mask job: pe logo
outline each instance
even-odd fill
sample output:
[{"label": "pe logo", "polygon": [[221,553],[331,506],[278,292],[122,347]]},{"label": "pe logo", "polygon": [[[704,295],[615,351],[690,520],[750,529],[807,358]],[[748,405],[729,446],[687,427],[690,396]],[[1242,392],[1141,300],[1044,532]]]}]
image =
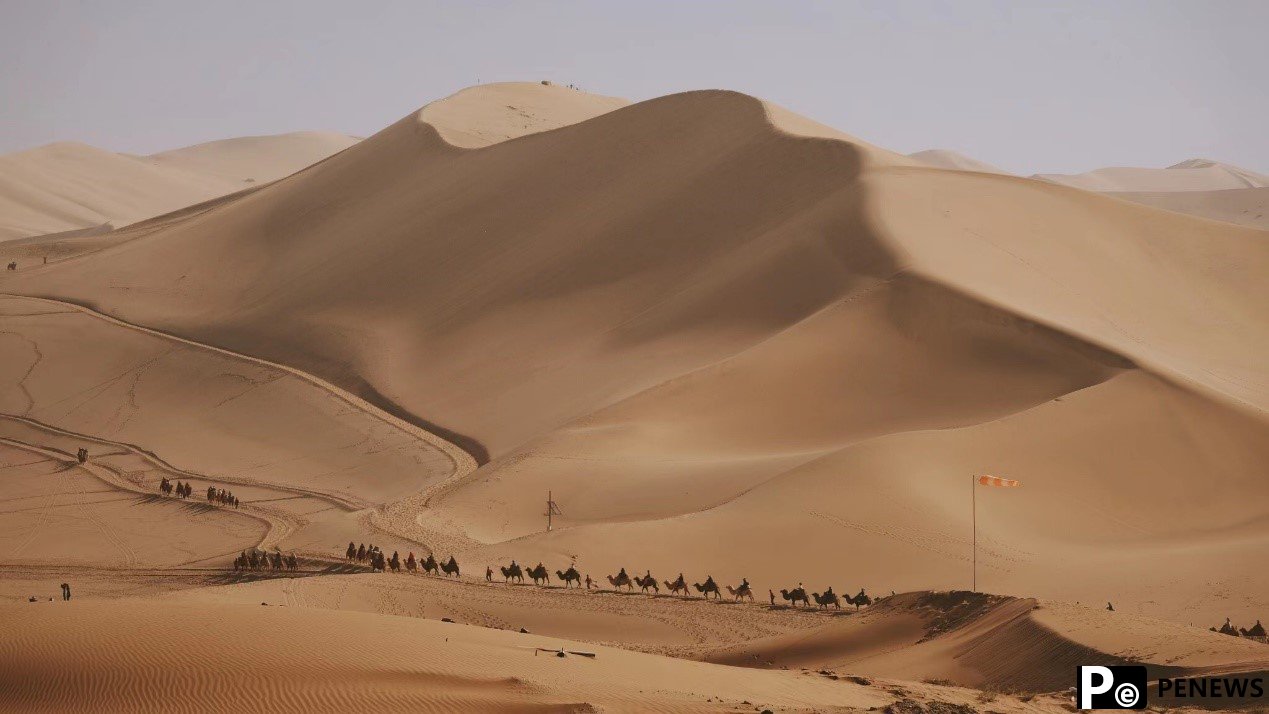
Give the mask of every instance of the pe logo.
[{"label": "pe logo", "polygon": [[1079,709],[1084,710],[1109,709],[1144,709],[1147,705],[1147,674],[1145,666],[1079,666],[1076,699]]}]

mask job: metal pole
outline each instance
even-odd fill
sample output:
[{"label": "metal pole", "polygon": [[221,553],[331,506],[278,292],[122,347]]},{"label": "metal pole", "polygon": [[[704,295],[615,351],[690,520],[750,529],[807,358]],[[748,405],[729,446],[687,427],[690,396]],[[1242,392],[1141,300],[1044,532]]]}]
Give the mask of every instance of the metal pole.
[{"label": "metal pole", "polygon": [[976,579],[976,491],[976,477],[971,477],[972,508],[973,548],[973,565],[972,588],[973,592],[977,592]]}]

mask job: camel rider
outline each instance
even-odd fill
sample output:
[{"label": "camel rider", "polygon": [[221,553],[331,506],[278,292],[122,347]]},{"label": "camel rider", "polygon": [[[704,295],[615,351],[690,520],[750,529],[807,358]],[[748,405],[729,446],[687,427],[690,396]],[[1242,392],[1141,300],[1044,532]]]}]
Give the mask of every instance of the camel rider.
[{"label": "camel rider", "polygon": [[618,579],[627,578],[628,578],[628,575],[625,568],[623,567],[622,567],[619,572]]},{"label": "camel rider", "polygon": [[739,590],[746,590],[750,588],[747,578],[742,578],[742,582],[740,586]]},{"label": "camel rider", "polygon": [[828,596],[832,596],[834,594],[831,586],[829,586],[825,591],[824,595]]},{"label": "camel rider", "polygon": [[716,584],[714,580],[711,575],[707,575],[707,579],[705,584],[707,588],[716,589]]}]

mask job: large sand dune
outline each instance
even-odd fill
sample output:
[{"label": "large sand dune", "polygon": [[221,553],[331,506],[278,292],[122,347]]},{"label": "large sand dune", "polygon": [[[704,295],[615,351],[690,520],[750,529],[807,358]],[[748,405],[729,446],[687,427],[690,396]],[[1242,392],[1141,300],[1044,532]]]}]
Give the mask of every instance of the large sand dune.
[{"label": "large sand dune", "polygon": [[[469,91],[424,110],[303,173],[94,253],[5,277],[10,290],[70,299],[133,322],[311,371],[457,443],[489,465],[430,498],[424,522],[442,516],[493,557],[526,548],[582,557],[596,570],[639,564],[755,578],[766,587],[840,571],[817,543],[851,552],[848,579],[899,588],[964,586],[968,556],[966,490],[970,474],[1000,470],[1029,482],[1022,495],[994,506],[986,542],[1018,545],[984,554],[983,568],[1010,592],[1093,599],[1132,597],[1150,611],[1175,616],[1220,588],[1197,578],[1146,604],[1147,567],[1129,534],[1205,543],[1193,567],[1224,572],[1264,542],[1265,345],[1269,247],[1257,232],[1168,214],[1029,179],[931,169],[740,95],[716,91],[678,95],[608,112],[582,123],[473,149],[456,146],[428,117],[487,125],[481,97],[576,95],[556,87],[522,85]],[[1092,566],[1109,578],[1081,591],[1065,571],[1100,537]],[[549,488],[564,507],[563,530],[541,537],[541,503]],[[1194,506],[1214,481],[1247,497],[1224,508]],[[1035,420],[1071,434],[1062,441],[1032,440],[1041,431],[1011,426]],[[1145,422],[1136,413],[1158,402],[1173,405]],[[889,566],[898,557],[915,564],[901,576]],[[942,437],[964,438],[953,457]],[[233,255],[232,271],[212,258]]]},{"label": "large sand dune", "polygon": [[[1105,623],[1109,632],[1153,633],[1152,616],[1201,626],[1265,616],[1269,575],[1253,566],[1269,547],[1269,372],[1269,246],[1262,231],[1161,211],[1069,186],[905,158],[740,93],[690,92],[632,105],[547,84],[477,86],[429,106],[297,174],[112,231],[22,239],[0,250],[21,269],[0,274],[0,434],[14,479],[65,471],[76,479],[73,492],[22,491],[34,504],[0,522],[14,534],[79,508],[88,518],[58,542],[0,557],[5,568],[91,548],[121,509],[76,496],[95,483],[113,498],[145,501],[151,548],[180,535],[180,550],[91,575],[103,596],[213,584],[171,571],[150,590],[119,582],[142,567],[226,566],[234,552],[253,545],[301,552],[310,570],[335,567],[349,541],[378,543],[389,551],[459,555],[467,580],[448,585],[383,575],[254,582],[170,595],[179,604],[270,602],[375,612],[367,620],[251,609],[253,625],[339,633],[392,627],[428,641],[407,646],[474,709],[524,693],[469,682],[475,670],[437,650],[435,625],[374,619],[385,614],[439,617],[684,656],[797,668],[855,663],[878,676],[1048,689],[1060,678],[989,669],[983,651],[1035,645],[1027,656],[1062,668],[1089,651],[1118,656],[1139,641],[1063,633],[1093,616],[1017,600],[995,601],[954,637],[917,643],[929,620],[914,604],[839,621],[745,605],[675,611],[681,601],[553,593],[473,583],[489,564],[543,561],[552,572],[573,563],[597,579],[620,569],[734,584],[747,577],[759,597],[799,583],[840,592],[966,589],[971,581],[971,476],[985,472],[1022,479],[1023,489],[978,492],[978,585],[989,592],[1090,603],[1113,601],[1125,620]],[[649,667],[683,686],[653,693],[658,708],[699,706],[705,681],[739,693],[738,675],[616,655],[587,691],[525,669],[524,704],[636,707],[627,683]],[[300,687],[318,687],[331,706],[445,706],[407,682],[382,700],[342,683],[362,670],[340,659],[323,680],[245,688],[281,709],[303,707]],[[274,163],[257,145],[241,143],[163,154],[163,169],[224,179]],[[196,529],[177,503],[148,498],[162,476],[241,492],[242,512],[204,506]],[[18,701],[50,707],[158,696],[79,678],[60,704],[37,687]],[[868,697],[835,700],[773,671],[761,701],[804,707],[874,705]],[[208,656],[297,666],[269,640],[245,644],[228,638]],[[1225,165],[1169,168],[1185,186],[1260,179]],[[512,646],[502,633],[482,633],[463,657],[502,657]],[[1196,671],[1243,660],[1200,656],[1201,642],[1175,660]],[[135,631],[128,647],[146,649],[170,636],[160,622]],[[182,669],[181,686],[207,697],[208,684]],[[544,533],[546,492],[564,509]],[[148,606],[132,603],[110,616],[143,618]],[[25,571],[5,593],[18,594],[40,574]],[[56,667],[60,654],[39,649],[38,667]],[[71,454],[86,446],[95,458],[75,467]],[[135,543],[132,525],[107,539]]]}]

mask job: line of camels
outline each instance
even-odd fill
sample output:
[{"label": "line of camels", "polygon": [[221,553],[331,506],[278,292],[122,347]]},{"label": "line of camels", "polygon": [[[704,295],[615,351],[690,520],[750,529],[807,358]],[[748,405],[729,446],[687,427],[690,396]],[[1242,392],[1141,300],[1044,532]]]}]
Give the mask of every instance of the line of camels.
[{"label": "line of camels", "polygon": [[[873,599],[865,593],[863,587],[856,596],[835,594],[830,586],[822,593],[808,593],[800,583],[797,588],[779,590],[783,600],[796,607],[810,607],[813,600],[819,608],[841,608],[843,601],[858,608],[873,604]],[[744,600],[755,601],[752,588],[746,578],[737,586],[726,585],[721,588],[710,575],[703,583],[691,583],[692,587],[706,599],[722,599],[722,589],[726,590],[733,600],[737,602]],[[649,571],[643,576],[630,576],[623,567],[618,574],[604,576],[615,590],[624,589],[631,593],[636,585],[645,593],[659,594],[660,588],[658,581]],[[524,581],[526,575],[537,585],[550,585],[549,570],[541,563],[531,568],[525,568],[513,561],[509,566],[498,566],[505,583]],[[574,586],[582,589],[584,580],[586,590],[596,587],[588,574],[584,577],[573,565],[564,571],[556,570],[557,579],[565,584],[566,588]],[[662,581],[669,592],[675,595],[692,596],[684,576],[681,572],[675,581]],[[493,581],[493,568],[486,568],[486,581]],[[776,605],[774,591],[768,590],[770,605]]]}]

